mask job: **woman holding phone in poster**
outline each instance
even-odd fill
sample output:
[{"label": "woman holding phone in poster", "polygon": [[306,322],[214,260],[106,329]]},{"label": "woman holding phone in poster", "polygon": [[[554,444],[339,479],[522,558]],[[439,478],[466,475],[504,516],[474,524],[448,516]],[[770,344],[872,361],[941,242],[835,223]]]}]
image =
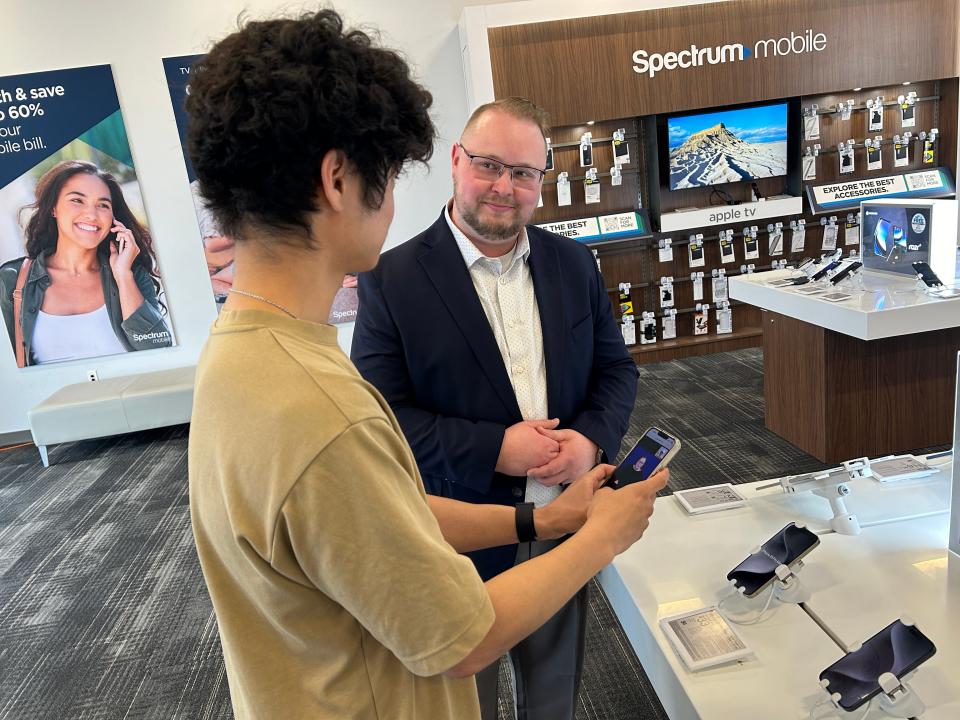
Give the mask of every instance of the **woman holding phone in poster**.
[{"label": "woman holding phone in poster", "polygon": [[25,231],[27,256],[0,265],[0,309],[20,367],[171,346],[173,339],[163,320],[164,310],[157,297],[160,287],[150,233],[130,212],[117,179],[87,161],[60,161],[37,182],[35,203]]}]

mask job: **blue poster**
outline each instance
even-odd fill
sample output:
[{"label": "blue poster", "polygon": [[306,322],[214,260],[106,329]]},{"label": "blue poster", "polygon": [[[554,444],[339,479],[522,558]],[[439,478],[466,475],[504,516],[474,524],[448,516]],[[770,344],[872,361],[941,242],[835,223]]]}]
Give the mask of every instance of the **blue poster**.
[{"label": "blue poster", "polygon": [[[170,347],[175,343],[156,253],[110,67],[106,65],[0,77],[0,312],[16,365],[22,367]],[[0,351],[0,363],[10,356]]]},{"label": "blue poster", "polygon": [[[215,300],[219,311],[232,286],[234,271],[234,240],[221,232],[212,214],[207,209],[199,192],[197,179],[187,149],[187,131],[190,122],[184,106],[189,92],[189,80],[193,65],[204,55],[188,55],[162,59],[163,63],[195,208],[208,271]],[[358,307],[357,278],[353,273],[344,276],[341,288],[335,297],[328,322],[338,324],[355,321]]]}]

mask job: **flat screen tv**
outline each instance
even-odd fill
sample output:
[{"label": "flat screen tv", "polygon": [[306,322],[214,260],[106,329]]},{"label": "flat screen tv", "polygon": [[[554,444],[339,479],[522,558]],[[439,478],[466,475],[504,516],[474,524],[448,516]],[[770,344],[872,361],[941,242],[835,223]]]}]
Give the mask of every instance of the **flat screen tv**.
[{"label": "flat screen tv", "polygon": [[669,153],[669,186],[671,190],[702,187],[788,175],[788,102],[779,102],[736,109],[723,109],[668,117],[666,130]]}]

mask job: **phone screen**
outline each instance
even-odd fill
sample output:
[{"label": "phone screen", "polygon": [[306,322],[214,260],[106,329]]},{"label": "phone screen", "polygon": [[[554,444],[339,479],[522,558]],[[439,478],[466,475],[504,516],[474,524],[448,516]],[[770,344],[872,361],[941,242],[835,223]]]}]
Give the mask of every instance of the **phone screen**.
[{"label": "phone screen", "polygon": [[889,256],[892,249],[892,242],[890,236],[892,227],[888,220],[881,218],[878,221],[873,234],[875,255],[885,258]]},{"label": "phone screen", "polygon": [[897,620],[866,641],[858,650],[849,653],[819,674],[820,680],[829,680],[828,693],[840,693],[839,705],[846,711],[856,710],[880,692],[879,677],[888,671],[900,679],[936,653],[936,646],[916,626],[908,626]]},{"label": "phone screen", "polygon": [[726,575],[728,580],[733,580],[738,588],[744,588],[745,597],[753,597],[763,590],[776,576],[775,571],[780,564],[791,566],[819,544],[819,538],[809,529],[790,523],[762,545],[757,553],[752,554]]},{"label": "phone screen", "polygon": [[648,479],[660,468],[664,460],[670,452],[678,443],[677,439],[659,428],[651,427],[639,440],[616,469],[613,475],[619,487]]}]

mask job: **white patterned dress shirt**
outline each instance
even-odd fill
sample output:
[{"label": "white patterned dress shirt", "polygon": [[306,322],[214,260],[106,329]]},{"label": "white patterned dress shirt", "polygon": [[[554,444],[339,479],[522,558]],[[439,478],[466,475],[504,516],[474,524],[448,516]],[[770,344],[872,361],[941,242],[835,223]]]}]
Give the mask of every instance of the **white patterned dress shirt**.
[{"label": "white patterned dress shirt", "polygon": [[[521,230],[514,249],[498,259],[484,256],[453,222],[448,207],[445,211],[446,220],[462,254],[482,307],[493,332],[524,420],[548,418],[546,371],[539,311],[528,261],[530,250],[526,229]],[[542,507],[560,494],[560,486],[547,487],[528,476],[524,501],[534,503],[536,507]]]}]

